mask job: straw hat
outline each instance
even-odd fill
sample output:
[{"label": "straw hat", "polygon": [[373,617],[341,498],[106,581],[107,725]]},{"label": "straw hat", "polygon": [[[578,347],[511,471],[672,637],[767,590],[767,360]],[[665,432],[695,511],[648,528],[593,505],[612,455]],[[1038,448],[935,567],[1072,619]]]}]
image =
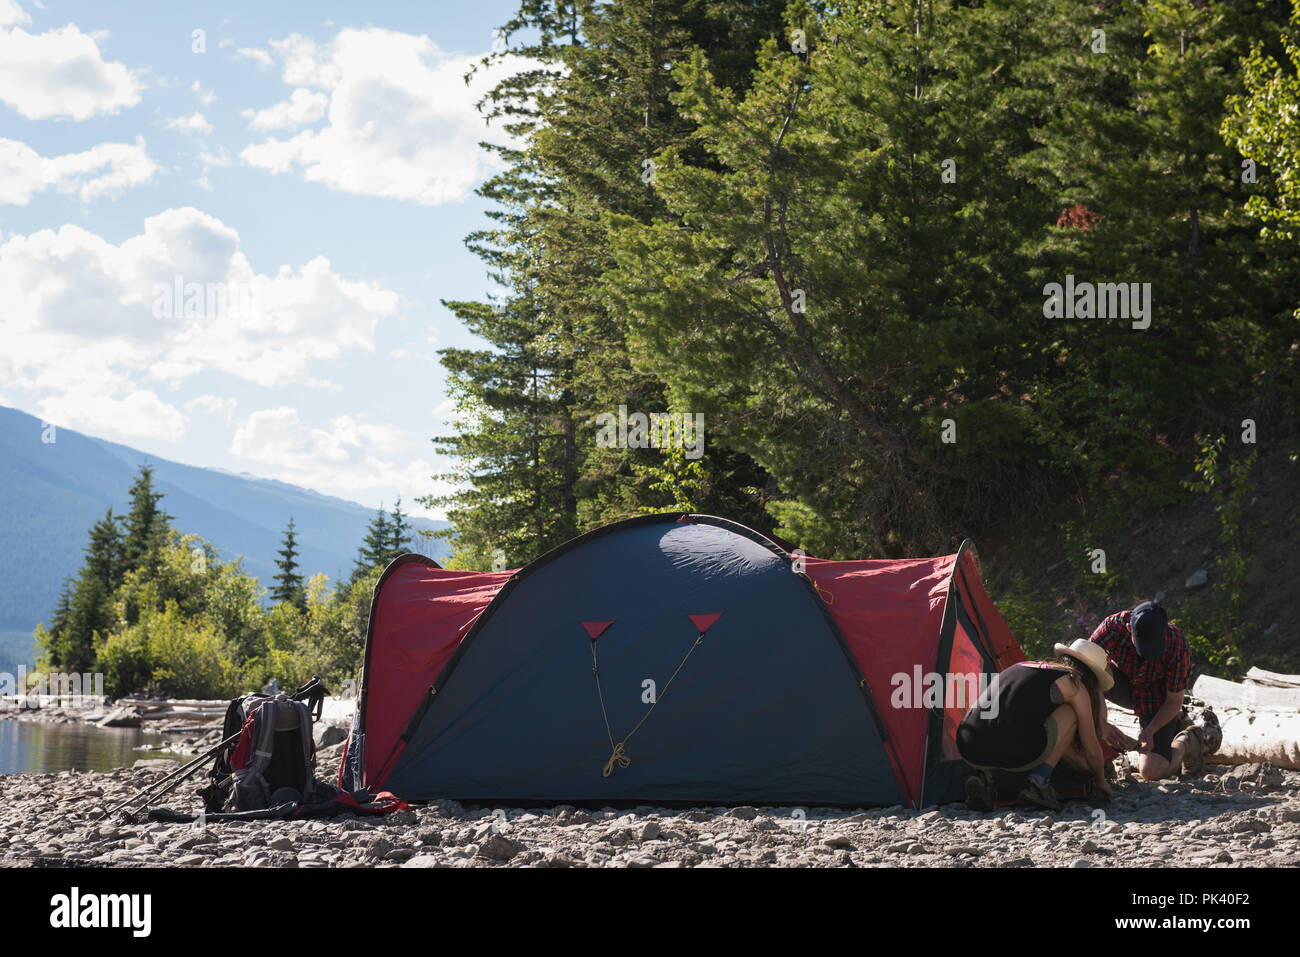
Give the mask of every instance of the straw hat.
[{"label": "straw hat", "polygon": [[1106,651],[1099,645],[1087,639],[1077,639],[1069,645],[1058,643],[1054,645],[1054,654],[1073,657],[1091,669],[1097,677],[1101,691],[1104,692],[1113,688],[1114,680],[1107,670],[1108,659]]}]

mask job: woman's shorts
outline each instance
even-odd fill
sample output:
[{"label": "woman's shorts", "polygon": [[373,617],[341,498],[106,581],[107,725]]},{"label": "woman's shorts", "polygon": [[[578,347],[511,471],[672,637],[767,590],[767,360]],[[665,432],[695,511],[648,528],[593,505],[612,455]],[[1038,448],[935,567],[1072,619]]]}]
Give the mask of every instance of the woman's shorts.
[{"label": "woman's shorts", "polygon": [[976,763],[966,758],[967,763],[976,768],[987,770],[993,770],[998,769],[1013,772],[1022,772],[1031,770],[1041,764],[1047,762],[1055,748],[1060,736],[1060,731],[1054,714],[1047,717],[1042,726],[1044,734],[1044,743],[1039,753],[1034,758],[1014,767],[1005,767],[998,765],[988,765]]}]

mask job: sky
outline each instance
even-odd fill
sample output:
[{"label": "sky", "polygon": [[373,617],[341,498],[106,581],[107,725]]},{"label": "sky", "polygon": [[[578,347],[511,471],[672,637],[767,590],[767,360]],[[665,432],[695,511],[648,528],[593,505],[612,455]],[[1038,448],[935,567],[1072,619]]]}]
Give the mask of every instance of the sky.
[{"label": "sky", "polygon": [[478,142],[506,137],[485,124],[474,103],[494,81],[519,67],[507,61],[465,83],[467,69],[494,48],[494,31],[514,13],[515,0],[402,3],[253,3],[231,0],[218,5],[0,0],[0,405],[16,407],[54,425],[117,441],[172,460],[288,481],[374,507],[402,496],[404,510],[440,518],[413,499],[449,488],[431,477],[452,464],[436,454],[430,437],[447,432],[452,411],[436,349],[478,345],[440,301],[484,298],[493,288],[482,263],[463,246],[464,236],[488,223],[475,188],[498,167]]}]

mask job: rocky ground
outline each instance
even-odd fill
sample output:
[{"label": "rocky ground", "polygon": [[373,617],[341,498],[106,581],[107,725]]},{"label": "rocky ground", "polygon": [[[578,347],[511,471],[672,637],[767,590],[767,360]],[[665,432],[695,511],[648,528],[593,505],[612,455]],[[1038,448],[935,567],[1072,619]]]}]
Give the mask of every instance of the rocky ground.
[{"label": "rocky ground", "polygon": [[[1077,801],[1056,814],[1012,806],[984,816],[954,804],[920,813],[898,807],[868,810],[763,808],[616,809],[464,807],[448,800],[377,818],[344,816],[328,820],[184,824],[104,820],[102,808],[125,798],[176,765],[150,761],[148,766],[102,773],[0,776],[0,867],[80,866],[457,867],[475,866],[548,867],[908,867],[1139,866],[1232,867],[1300,865],[1300,774],[1266,766],[1216,767],[1200,778],[1149,784],[1125,776],[1110,804],[1097,808]],[[198,805],[188,781],[164,802],[173,809],[194,811]]]}]

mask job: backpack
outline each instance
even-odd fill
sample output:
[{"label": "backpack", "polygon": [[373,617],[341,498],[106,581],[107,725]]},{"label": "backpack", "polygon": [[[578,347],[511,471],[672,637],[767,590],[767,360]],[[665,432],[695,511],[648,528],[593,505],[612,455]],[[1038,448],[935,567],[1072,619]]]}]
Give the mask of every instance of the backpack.
[{"label": "backpack", "polygon": [[210,784],[200,792],[207,812],[263,810],[291,802],[311,803],[321,798],[315,778],[316,755],[313,731],[313,718],[319,718],[326,690],[317,677],[291,696],[282,693],[274,695],[256,693],[232,700],[228,706],[223,731],[224,747],[219,751],[209,775]]}]

